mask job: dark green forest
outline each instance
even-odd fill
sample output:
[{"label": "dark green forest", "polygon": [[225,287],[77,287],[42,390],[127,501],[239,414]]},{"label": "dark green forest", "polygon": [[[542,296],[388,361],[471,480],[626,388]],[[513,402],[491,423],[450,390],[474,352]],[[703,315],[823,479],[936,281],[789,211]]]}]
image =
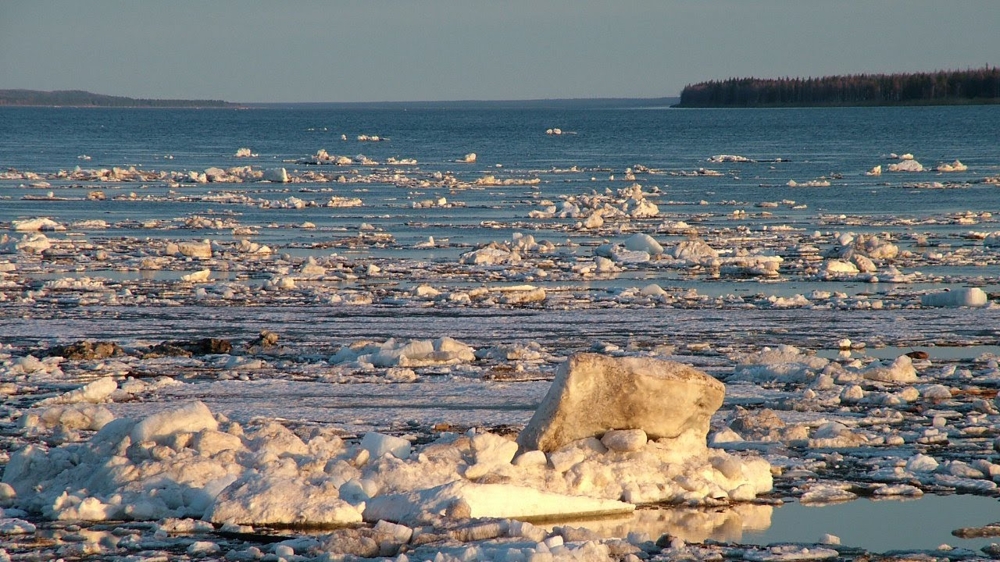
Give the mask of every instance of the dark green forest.
[{"label": "dark green forest", "polygon": [[168,107],[172,108],[181,107],[236,107],[235,104],[219,100],[182,100],[160,99],[137,99],[128,97],[103,95],[79,90],[53,91],[44,91],[17,89],[0,90],[0,106],[61,106],[84,107]]},{"label": "dark green forest", "polygon": [[1000,68],[987,66],[983,68],[953,71],[939,71],[927,73],[865,74],[811,78],[783,78],[773,79],[741,78],[704,82],[686,86],[682,91],[678,107],[753,107],[895,105],[1000,103]]}]

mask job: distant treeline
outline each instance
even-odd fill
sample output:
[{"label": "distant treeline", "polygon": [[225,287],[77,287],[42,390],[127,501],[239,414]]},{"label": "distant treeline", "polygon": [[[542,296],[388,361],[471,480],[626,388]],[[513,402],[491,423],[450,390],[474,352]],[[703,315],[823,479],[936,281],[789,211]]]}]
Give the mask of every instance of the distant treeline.
[{"label": "distant treeline", "polygon": [[62,106],[85,107],[159,107],[163,108],[190,107],[206,108],[211,107],[236,107],[236,105],[225,101],[217,100],[184,100],[162,99],[138,99],[126,97],[104,95],[78,90],[56,91],[42,91],[18,89],[0,90],[0,106]]},{"label": "distant treeline", "polygon": [[735,107],[873,105],[1000,103],[1000,68],[987,66],[979,69],[925,73],[832,76],[816,78],[788,78],[772,79],[742,78],[705,82],[686,86],[682,91],[678,107]]}]

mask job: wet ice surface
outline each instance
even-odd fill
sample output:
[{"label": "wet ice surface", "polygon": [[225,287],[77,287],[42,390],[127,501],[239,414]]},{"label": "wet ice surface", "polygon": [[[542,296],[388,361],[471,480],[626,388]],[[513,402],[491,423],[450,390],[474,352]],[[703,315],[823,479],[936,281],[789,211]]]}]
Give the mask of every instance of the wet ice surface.
[{"label": "wet ice surface", "polygon": [[[630,522],[558,522],[538,532],[504,525],[503,540],[492,542],[469,530],[411,550],[411,560],[436,554],[512,560],[540,553],[702,558],[789,559],[858,554],[855,546],[875,551],[985,546],[944,538],[934,545],[906,541],[915,526],[899,528],[895,543],[863,543],[844,530],[841,547],[813,544],[836,525],[779,533],[784,511],[860,508],[865,497],[922,499],[899,505],[899,517],[931,518],[916,508],[957,493],[996,502],[997,389],[1000,384],[996,270],[1000,234],[988,206],[958,207],[934,181],[980,200],[996,189],[988,165],[954,173],[892,172],[914,176],[870,185],[881,192],[912,188],[923,199],[908,212],[866,214],[818,211],[808,191],[773,191],[792,178],[781,162],[717,157],[674,169],[576,167],[492,169],[470,163],[387,166],[363,160],[325,161],[316,154],[295,162],[213,170],[214,180],[186,171],[8,171],[0,180],[0,307],[3,462],[26,443],[49,447],[87,441],[94,431],[66,423],[27,424],[66,393],[110,375],[121,391],[98,398],[115,418],[144,418],[183,401],[200,400],[216,415],[251,429],[274,420],[302,437],[329,430],[352,446],[373,431],[408,439],[416,447],[470,429],[515,435],[535,411],[559,363],[576,351],[661,357],[697,366],[727,384],[726,402],[714,419],[710,445],[740,455],[760,455],[771,464],[776,490],[753,502],[639,511]],[[0,524],[12,556],[171,556],[252,558],[290,553],[246,529],[222,532],[201,522],[158,518],[121,523],[51,523],[7,500]],[[453,337],[476,353],[392,363],[350,351],[366,342],[381,347]],[[338,536],[281,529],[284,548],[311,557],[337,553]],[[52,348],[81,341],[116,343],[122,352],[110,357],[60,360]],[[203,337],[229,340],[228,351],[177,353],[158,344],[193,342]],[[991,524],[998,518],[955,502],[977,518],[933,520],[937,530]],[[841,178],[799,178],[797,189],[824,190],[823,181],[859,183],[869,165]],[[715,194],[739,176],[756,178],[737,201]],[[809,546],[760,548],[756,533],[774,527],[773,540]],[[932,556],[962,558],[968,551],[942,549]],[[279,336],[266,346],[257,337],[264,330]],[[287,166],[285,176],[267,170]]]}]

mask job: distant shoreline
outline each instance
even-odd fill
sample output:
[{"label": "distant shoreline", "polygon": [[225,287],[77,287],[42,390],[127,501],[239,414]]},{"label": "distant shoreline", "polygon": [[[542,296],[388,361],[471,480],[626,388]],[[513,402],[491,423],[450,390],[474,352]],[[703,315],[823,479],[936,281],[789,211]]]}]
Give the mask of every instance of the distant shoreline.
[{"label": "distant shoreline", "polygon": [[219,100],[148,99],[103,95],[80,90],[44,91],[17,89],[0,90],[0,107],[38,107],[111,108],[240,108],[240,104]]},{"label": "distant shoreline", "polygon": [[977,69],[920,73],[839,75],[816,78],[783,78],[773,79],[741,78],[704,82],[686,86],[676,107],[685,108],[727,108],[820,107],[958,105],[977,105],[1000,104],[1000,68],[987,66]]},{"label": "distant shoreline", "polygon": [[397,109],[401,110],[434,109],[616,109],[670,107],[678,103],[681,99],[677,97],[643,98],[581,98],[514,100],[397,101],[359,102],[232,102],[217,100],[138,99],[119,96],[110,96],[77,90],[48,92],[31,90],[0,90],[0,109],[7,107],[125,108],[224,109]]}]

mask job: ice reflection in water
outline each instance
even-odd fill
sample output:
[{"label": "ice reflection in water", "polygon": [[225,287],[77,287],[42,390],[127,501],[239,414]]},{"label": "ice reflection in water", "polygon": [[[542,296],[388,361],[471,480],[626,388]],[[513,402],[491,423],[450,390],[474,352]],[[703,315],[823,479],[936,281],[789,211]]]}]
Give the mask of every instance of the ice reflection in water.
[{"label": "ice reflection in water", "polygon": [[645,534],[654,542],[665,533],[691,543],[702,543],[708,540],[721,542],[763,545],[782,543],[817,543],[825,533],[839,537],[843,546],[861,548],[871,552],[886,552],[896,550],[932,550],[944,545],[978,551],[982,547],[1000,541],[1000,537],[958,538],[951,531],[965,527],[981,527],[1000,520],[1000,504],[996,498],[966,495],[927,495],[919,499],[860,500],[826,505],[804,505],[792,501],[781,506],[742,504],[726,508],[688,508],[680,507],[640,508],[631,517],[550,523],[546,527],[566,526],[584,528],[604,538],[626,537],[631,533]]},{"label": "ice reflection in water", "polygon": [[772,511],[776,508],[770,505],[739,504],[731,507],[710,508],[658,507],[637,509],[630,517],[554,522],[544,526],[548,529],[558,526],[580,527],[589,530],[603,538],[626,537],[631,533],[644,534],[654,541],[665,533],[692,543],[699,543],[709,540],[740,543],[745,533],[763,533],[771,524]]}]

